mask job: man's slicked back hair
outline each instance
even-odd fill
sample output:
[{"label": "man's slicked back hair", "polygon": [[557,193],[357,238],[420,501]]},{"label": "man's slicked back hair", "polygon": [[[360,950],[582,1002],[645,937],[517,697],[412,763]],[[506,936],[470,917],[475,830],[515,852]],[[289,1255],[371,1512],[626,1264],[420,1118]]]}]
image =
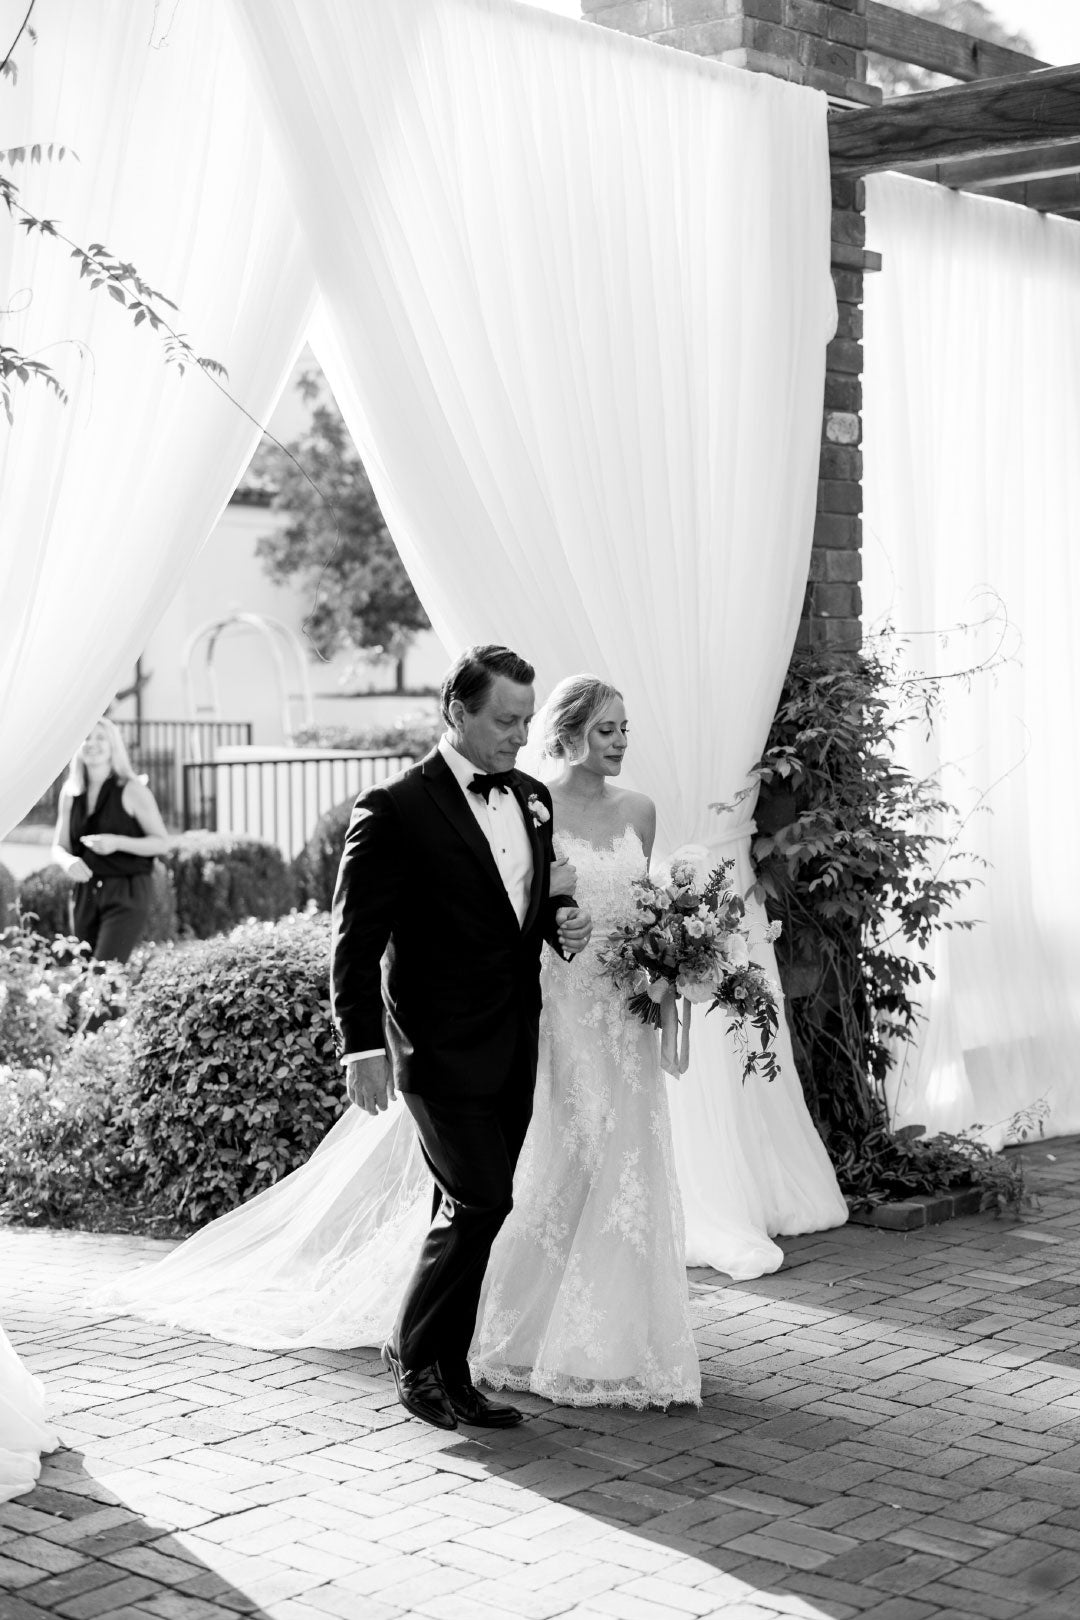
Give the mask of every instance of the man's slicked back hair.
[{"label": "man's slicked back hair", "polygon": [[474,713],[481,708],[496,677],[504,676],[517,685],[532,685],[535,679],[535,670],[531,664],[507,647],[496,644],[482,644],[467,648],[448,670],[441,687],[441,712],[446,725],[451,726],[450,703],[460,701],[468,713]]}]

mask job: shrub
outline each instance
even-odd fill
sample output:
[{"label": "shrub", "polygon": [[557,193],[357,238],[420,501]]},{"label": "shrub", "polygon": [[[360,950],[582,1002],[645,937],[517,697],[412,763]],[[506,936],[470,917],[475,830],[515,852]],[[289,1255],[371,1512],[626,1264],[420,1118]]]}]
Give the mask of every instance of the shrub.
[{"label": "shrub", "polygon": [[[1024,1209],[1039,1207],[1034,1196],[1026,1191],[1022,1159],[1019,1155],[1007,1156],[991,1149],[979,1137],[980,1125],[956,1134],[940,1132],[927,1137],[921,1124],[892,1130],[883,1124],[865,1135],[857,1146],[851,1142],[836,1164],[837,1178],[852,1211],[871,1209],[890,1200],[903,1200],[955,1190],[980,1189],[980,1210],[991,1210],[997,1218],[1007,1211],[1019,1219]],[[1043,1135],[1045,1112],[1038,1107],[1016,1114],[1010,1124],[1022,1141],[1035,1130]]]},{"label": "shrub", "polygon": [[127,994],[124,973],[118,964],[94,962],[85,947],[76,940],[59,935],[47,940],[24,918],[18,924],[0,933],[0,1064],[21,1068],[43,1068],[47,1074],[59,1059],[69,1039],[121,1013]]},{"label": "shrub", "polygon": [[179,927],[175,897],[170,872],[158,859],[154,864],[152,875],[153,891],[150,909],[142,938],[145,943],[164,943],[172,941],[178,937]]},{"label": "shrub", "polygon": [[18,894],[18,886],[12,873],[4,864],[0,862],[0,930],[5,929],[15,921],[15,911]]},{"label": "shrub", "polygon": [[66,985],[46,971],[47,944],[25,923],[8,929],[0,937],[0,1064],[21,1067],[39,1066],[48,1072],[63,1048],[70,1019]]},{"label": "shrub", "polygon": [[195,832],[182,834],[163,859],[172,884],[179,933],[205,940],[251,918],[269,920],[284,916],[295,903],[295,883],[292,872],[275,845],[248,837]]},{"label": "shrub", "polygon": [[338,871],[354,801],[350,799],[331,808],[320,817],[311,837],[294,862],[294,869],[298,904],[306,904],[313,900],[321,912],[330,910]]},{"label": "shrub", "polygon": [[132,1084],[137,1149],[147,1168],[147,1195],[168,1194],[176,1214],[195,1224],[224,1212],[305,1161],[342,1109],[344,1098],[329,1009],[329,929],[326,917],[294,915],[278,923],[248,923],[223,937],[159,951],[147,964],[131,1000]]},{"label": "shrub", "polygon": [[399,716],[394,722],[365,726],[332,725],[303,727],[295,733],[292,740],[297,747],[368,750],[396,754],[414,759],[422,758],[435,745],[445,728],[440,714],[436,711],[417,711]]},{"label": "shrub", "polygon": [[143,1174],[133,1146],[127,1039],[123,1022],[114,1022],[94,1033],[75,1038],[51,1068],[0,1066],[0,1182],[5,1217],[63,1225],[76,1224],[88,1207],[104,1199],[123,1200],[137,1194]]},{"label": "shrub", "polygon": [[36,931],[48,939],[58,935],[68,936],[72,932],[70,899],[74,885],[58,864],[52,863],[29,874],[19,885],[19,907],[24,915],[33,917]]}]

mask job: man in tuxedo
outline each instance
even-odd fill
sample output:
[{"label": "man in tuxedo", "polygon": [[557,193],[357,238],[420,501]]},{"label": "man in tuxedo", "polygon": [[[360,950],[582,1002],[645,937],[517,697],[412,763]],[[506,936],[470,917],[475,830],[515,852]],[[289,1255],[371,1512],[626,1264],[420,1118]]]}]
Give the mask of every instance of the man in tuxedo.
[{"label": "man in tuxedo", "polygon": [[442,688],[443,739],[417,766],[359,795],[348,831],[333,904],[332,999],[351,1101],[374,1114],[401,1092],[436,1184],[433,1219],[384,1353],[402,1405],[412,1414],[442,1429],[466,1423],[503,1428],[521,1422],[521,1412],[483,1396],[472,1384],[467,1358],[491,1245],[511,1208],[513,1174],[530,1120],[537,1063],[542,940],[567,957],[588,945],[592,922],[568,894],[550,894],[553,854],[550,794],[543,784],[514,769],[534,707],[533,668],[505,646],[485,645],[468,649],[447,673]]}]

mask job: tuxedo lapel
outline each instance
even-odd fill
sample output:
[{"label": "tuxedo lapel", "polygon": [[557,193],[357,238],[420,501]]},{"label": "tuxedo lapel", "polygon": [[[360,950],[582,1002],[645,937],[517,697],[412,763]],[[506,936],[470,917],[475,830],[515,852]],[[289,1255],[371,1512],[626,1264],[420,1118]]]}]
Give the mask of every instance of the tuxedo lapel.
[{"label": "tuxedo lapel", "polygon": [[463,792],[441,753],[436,749],[422,761],[421,769],[428,792],[457,833],[463,838],[495,885],[517,930],[517,919],[490,846],[466,801]]},{"label": "tuxedo lapel", "polygon": [[541,903],[544,854],[540,833],[528,805],[527,784],[516,772],[512,785],[512,791],[521,809],[530,843],[533,861],[533,870],[529,901],[522,929],[523,933],[528,931],[535,923]]}]

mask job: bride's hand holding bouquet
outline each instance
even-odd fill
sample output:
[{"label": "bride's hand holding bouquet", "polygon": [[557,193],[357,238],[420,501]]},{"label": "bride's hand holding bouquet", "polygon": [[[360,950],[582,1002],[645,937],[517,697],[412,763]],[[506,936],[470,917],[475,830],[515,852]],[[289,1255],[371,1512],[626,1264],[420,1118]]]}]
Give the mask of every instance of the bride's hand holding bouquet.
[{"label": "bride's hand holding bouquet", "polygon": [[[722,1008],[732,1016],[728,1031],[739,1036],[744,1046],[743,1076],[760,1070],[771,1081],[779,1070],[773,1044],[778,1029],[779,993],[776,984],[750,957],[744,902],[730,884],[731,861],[718,864],[700,884],[695,873],[708,852],[689,845],[673,856],[668,874],[635,880],[632,914],[608,935],[599,957],[609,978],[627,994],[628,1011],[661,1030],[661,1064],[668,1073],[682,1074],[689,1063],[690,1006],[708,1002],[707,1012]],[[764,937],[770,941],[779,934],[779,924],[769,924]],[[758,1035],[758,1050],[749,1047],[748,1027]],[[680,1031],[679,998],[683,1003]]]}]

